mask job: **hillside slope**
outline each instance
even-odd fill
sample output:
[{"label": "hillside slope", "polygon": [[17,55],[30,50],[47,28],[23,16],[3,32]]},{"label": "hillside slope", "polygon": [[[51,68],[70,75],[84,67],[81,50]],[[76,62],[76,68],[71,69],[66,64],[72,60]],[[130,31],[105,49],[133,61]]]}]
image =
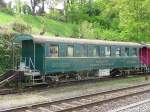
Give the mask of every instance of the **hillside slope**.
[{"label": "hillside slope", "polygon": [[12,15],[14,16],[1,12],[0,13],[0,26],[3,26],[12,24],[16,22],[23,23],[31,26],[32,28],[32,33],[38,34],[38,33],[43,30],[41,29],[44,27],[46,31],[46,35],[54,35],[67,36],[71,36],[73,33],[73,28],[76,26],[73,24],[60,22],[59,20],[59,22],[51,19],[44,18],[39,16],[25,15]]},{"label": "hillside slope", "polygon": [[93,27],[90,22],[84,21],[79,25],[77,24],[67,23],[46,18],[46,17],[39,16],[25,15],[10,15],[6,13],[2,12],[0,12],[0,26],[8,26],[14,23],[19,23],[31,26],[32,28],[32,34],[40,34],[43,30],[44,27],[45,33],[44,35],[55,35],[69,37],[78,37],[80,34],[81,38],[96,39],[106,40],[121,41],[125,41],[142,42],[148,42],[149,40],[149,38],[142,37],[144,38],[137,37],[133,37],[129,35],[123,33],[117,30],[110,29],[106,29],[101,26]]}]

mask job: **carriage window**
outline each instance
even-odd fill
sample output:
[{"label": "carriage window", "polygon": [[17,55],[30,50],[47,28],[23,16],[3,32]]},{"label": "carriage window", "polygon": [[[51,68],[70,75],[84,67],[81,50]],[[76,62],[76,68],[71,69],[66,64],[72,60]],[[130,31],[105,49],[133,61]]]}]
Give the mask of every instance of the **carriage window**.
[{"label": "carriage window", "polygon": [[129,56],[129,48],[125,48],[125,56]]},{"label": "carriage window", "polygon": [[132,55],[134,56],[137,56],[137,48],[133,48],[133,49],[132,53],[133,51]]},{"label": "carriage window", "polygon": [[107,57],[111,56],[111,47],[107,47],[109,46],[105,47],[105,56]]},{"label": "carriage window", "polygon": [[72,57],[74,56],[74,47],[72,46],[68,46],[67,52],[67,56]]},{"label": "carriage window", "polygon": [[116,56],[121,56],[121,48],[116,48],[116,54],[115,52]]},{"label": "carriage window", "polygon": [[50,45],[49,48],[49,56],[54,57],[58,57],[59,54],[58,49],[58,45]]},{"label": "carriage window", "polygon": [[98,57],[99,55],[99,51],[98,47],[94,47],[92,51],[92,55],[95,57]]},{"label": "carriage window", "polygon": [[87,46],[83,45],[81,47],[81,52],[80,50],[81,55],[79,56],[83,57],[86,57],[87,55]]}]

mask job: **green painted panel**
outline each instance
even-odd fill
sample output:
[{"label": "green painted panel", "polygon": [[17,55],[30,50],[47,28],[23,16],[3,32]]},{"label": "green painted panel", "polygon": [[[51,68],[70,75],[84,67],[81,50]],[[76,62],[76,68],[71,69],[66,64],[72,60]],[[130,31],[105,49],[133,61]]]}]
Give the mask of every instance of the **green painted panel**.
[{"label": "green painted panel", "polygon": [[22,41],[22,57],[29,57],[33,58],[34,54],[33,49],[34,51],[33,41],[31,40],[26,40]]},{"label": "green painted panel", "polygon": [[[34,63],[34,45],[32,40],[26,40],[22,41],[22,57],[25,58],[26,58],[26,61],[28,67],[29,65],[29,58],[31,58],[33,63]],[[42,44],[35,44],[35,68],[41,72],[43,73],[44,71],[43,72],[44,59],[43,61],[44,57],[43,59],[44,55],[44,46],[43,48]],[[33,69],[33,68],[34,67],[30,68]]]},{"label": "green painted panel", "polygon": [[35,61],[35,66],[38,71],[39,69],[41,73],[44,73],[43,69],[44,61],[44,56],[45,52],[44,54],[44,48],[42,44],[36,44],[35,47],[35,58],[36,56]]},{"label": "green painted panel", "polygon": [[16,42],[21,42],[27,40],[33,40],[33,37],[31,35],[25,34],[20,34],[16,35],[13,41]]},{"label": "green painted panel", "polygon": [[85,70],[100,69],[117,68],[125,67],[128,68],[137,66],[138,68],[139,64],[139,60],[138,57],[115,57],[105,58],[107,57],[99,58],[89,58],[91,57],[85,58],[78,58],[74,57],[76,58],[46,58],[45,60],[45,64],[46,68],[45,69],[46,73],[61,72],[76,71]]}]

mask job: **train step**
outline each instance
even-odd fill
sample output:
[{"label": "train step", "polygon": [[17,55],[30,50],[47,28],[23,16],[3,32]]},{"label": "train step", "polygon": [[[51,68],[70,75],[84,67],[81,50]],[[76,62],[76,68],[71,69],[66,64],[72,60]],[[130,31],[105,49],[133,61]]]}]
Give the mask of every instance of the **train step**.
[{"label": "train step", "polygon": [[44,79],[31,79],[31,81],[42,81]]},{"label": "train step", "polygon": [[38,83],[34,83],[28,84],[30,83],[26,84],[26,87],[29,87],[42,85],[47,85],[47,83],[45,82],[42,82]]}]

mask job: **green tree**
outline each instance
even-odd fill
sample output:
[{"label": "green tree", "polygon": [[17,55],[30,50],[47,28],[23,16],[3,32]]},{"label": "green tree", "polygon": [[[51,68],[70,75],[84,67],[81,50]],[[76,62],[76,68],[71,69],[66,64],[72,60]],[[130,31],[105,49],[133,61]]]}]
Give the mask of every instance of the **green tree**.
[{"label": "green tree", "polygon": [[6,5],[3,0],[0,0],[0,9],[6,8]]},{"label": "green tree", "polygon": [[1,74],[7,69],[11,69],[12,67],[12,42],[13,34],[9,32],[6,33],[1,35],[0,36],[0,74]]},{"label": "green tree", "polygon": [[20,14],[22,11],[22,5],[23,5],[21,1],[22,0],[14,0],[14,1],[16,5],[16,12]]},{"label": "green tree", "polygon": [[32,14],[32,12],[30,6],[26,4],[24,4],[22,8],[24,14]]},{"label": "green tree", "polygon": [[[32,14],[35,15],[36,13],[36,7],[40,8],[39,9],[38,13],[40,14],[44,13],[45,1],[47,0],[30,0],[32,10]],[[42,6],[39,5],[41,2]]]},{"label": "green tree", "polygon": [[84,21],[80,24],[79,29],[79,37],[82,38],[94,38],[94,33],[93,24],[88,22],[89,21]]},{"label": "green tree", "polygon": [[120,11],[119,14],[120,19],[120,23],[119,25],[122,31],[123,36],[125,36],[126,38],[126,36],[130,37],[130,40],[139,41],[144,41],[148,40],[148,38],[150,35],[150,14],[149,10],[150,2],[149,0],[123,0],[118,2],[118,7]]}]

